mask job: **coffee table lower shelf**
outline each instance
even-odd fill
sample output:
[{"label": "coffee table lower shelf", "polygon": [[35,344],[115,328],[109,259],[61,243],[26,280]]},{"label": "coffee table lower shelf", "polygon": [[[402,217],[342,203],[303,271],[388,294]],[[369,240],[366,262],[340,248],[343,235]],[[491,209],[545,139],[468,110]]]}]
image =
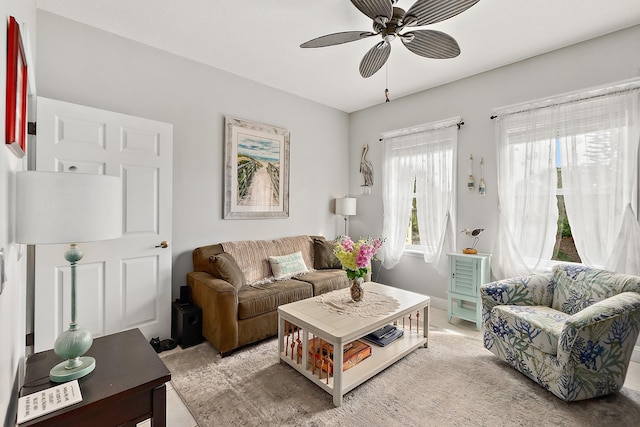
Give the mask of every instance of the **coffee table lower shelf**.
[{"label": "coffee table lower shelf", "polygon": [[[343,305],[344,311],[331,310],[324,302],[325,296],[318,296],[283,305],[278,308],[278,356],[281,363],[286,363],[333,396],[334,406],[341,406],[344,395],[419,347],[428,347],[430,297],[373,282],[365,282],[365,288],[369,292],[396,304],[394,309],[375,314],[357,315],[349,312],[348,306]],[[343,352],[345,346],[389,324],[393,324],[402,329],[405,335],[384,347],[371,344],[371,355],[345,371],[336,367],[342,368],[345,355],[349,358],[354,356]],[[327,354],[315,354],[315,344],[319,341],[333,346],[333,360]],[[348,289],[333,291],[331,298],[345,299],[350,303]],[[333,376],[327,377],[327,373],[313,366],[316,363],[333,366]],[[366,294],[362,304],[368,304]],[[314,354],[309,355],[310,344]]]},{"label": "coffee table lower shelf", "polygon": [[[379,347],[371,343],[372,355],[342,373],[342,380],[341,395],[345,394],[374,376],[419,347],[424,347],[427,342],[425,337],[415,332],[405,331],[404,335],[392,343],[384,347]],[[311,365],[303,359],[299,364],[296,358],[291,359],[291,348],[286,355],[284,351],[280,353],[280,359],[288,364],[330,394],[335,395],[334,390],[334,377],[330,375],[327,384],[326,373],[323,373],[322,379],[319,378],[318,371],[314,374],[311,369],[304,367]]]}]

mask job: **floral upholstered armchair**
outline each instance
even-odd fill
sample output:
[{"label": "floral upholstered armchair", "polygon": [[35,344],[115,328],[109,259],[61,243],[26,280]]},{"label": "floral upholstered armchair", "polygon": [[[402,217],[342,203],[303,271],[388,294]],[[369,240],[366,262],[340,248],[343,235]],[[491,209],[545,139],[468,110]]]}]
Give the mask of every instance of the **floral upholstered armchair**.
[{"label": "floral upholstered armchair", "polygon": [[609,394],[621,389],[625,379],[630,358],[640,330],[640,277],[613,273],[579,265],[564,264],[555,266],[551,273],[512,278],[485,284],[480,289],[483,307],[484,346],[519,371],[565,401],[581,400]]}]

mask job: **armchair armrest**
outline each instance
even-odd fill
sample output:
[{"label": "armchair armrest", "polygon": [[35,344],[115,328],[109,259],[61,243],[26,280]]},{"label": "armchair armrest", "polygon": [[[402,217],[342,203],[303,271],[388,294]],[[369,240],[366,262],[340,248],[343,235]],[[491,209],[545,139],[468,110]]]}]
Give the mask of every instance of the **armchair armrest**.
[{"label": "armchair armrest", "polygon": [[542,305],[551,306],[553,296],[554,284],[551,273],[544,273],[506,279],[485,284],[480,286],[480,292],[483,305],[490,309],[497,305],[530,305],[528,306]]},{"label": "armchair armrest", "polygon": [[591,305],[569,317],[566,322],[561,333],[558,350],[558,359],[566,364],[572,358],[574,366],[593,370],[597,369],[598,361],[610,360],[619,357],[614,355],[624,351],[631,353],[636,342],[640,328],[640,293],[634,292],[623,292]]},{"label": "armchair armrest", "polygon": [[217,278],[206,272],[189,272],[187,276],[187,284],[189,285],[194,303],[202,309],[203,320],[202,331],[204,337],[222,353],[226,352],[237,347],[238,341],[238,296],[236,287],[225,281]]}]

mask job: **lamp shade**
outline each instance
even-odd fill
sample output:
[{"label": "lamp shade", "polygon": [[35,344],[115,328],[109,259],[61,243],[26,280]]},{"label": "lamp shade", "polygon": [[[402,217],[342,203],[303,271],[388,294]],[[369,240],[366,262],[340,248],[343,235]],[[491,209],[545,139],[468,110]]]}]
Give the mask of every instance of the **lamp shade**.
[{"label": "lamp shade", "polygon": [[335,200],[335,213],[338,215],[342,215],[347,216],[356,215],[356,203],[357,199],[355,198],[343,197],[345,198],[339,198]]},{"label": "lamp shade", "polygon": [[122,236],[122,186],[120,177],[74,173],[30,171],[16,173],[16,239],[17,243],[36,244],[51,244],[74,243],[114,239]]}]

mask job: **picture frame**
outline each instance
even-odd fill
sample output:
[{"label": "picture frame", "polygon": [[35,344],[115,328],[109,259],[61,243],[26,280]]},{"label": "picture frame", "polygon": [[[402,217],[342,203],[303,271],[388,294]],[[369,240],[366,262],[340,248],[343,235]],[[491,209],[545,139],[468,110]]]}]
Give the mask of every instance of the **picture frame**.
[{"label": "picture frame", "polygon": [[6,146],[19,158],[25,157],[26,149],[27,104],[28,67],[19,25],[13,16],[10,16],[8,21],[7,38],[7,62],[6,85],[6,121],[5,132]]},{"label": "picture frame", "polygon": [[287,218],[289,214],[289,188],[290,132],[282,128],[231,117],[225,117],[224,212],[224,219],[252,219]]}]

